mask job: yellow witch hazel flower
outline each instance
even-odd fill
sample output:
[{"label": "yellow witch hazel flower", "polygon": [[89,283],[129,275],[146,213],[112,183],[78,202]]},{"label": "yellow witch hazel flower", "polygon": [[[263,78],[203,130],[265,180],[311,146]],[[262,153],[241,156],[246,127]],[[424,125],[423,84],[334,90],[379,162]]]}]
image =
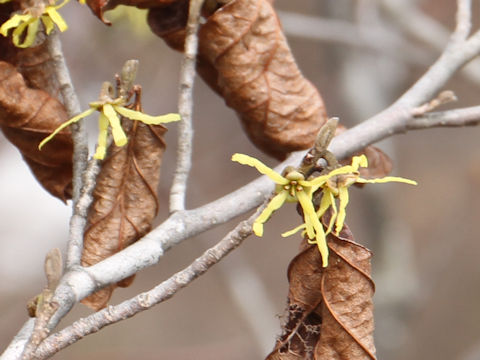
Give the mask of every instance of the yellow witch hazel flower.
[{"label": "yellow witch hazel flower", "polygon": [[51,134],[43,140],[39,145],[39,150],[48,142],[63,129],[80,120],[90,115],[96,111],[100,112],[99,119],[99,129],[98,142],[94,158],[101,160],[105,157],[107,148],[108,130],[110,125],[113,139],[116,146],[124,146],[127,142],[127,137],[122,127],[119,115],[123,116],[132,120],[136,120],[144,123],[148,125],[155,125],[172,122],[180,120],[180,114],[172,113],[159,116],[151,116],[138,111],[132,110],[125,107],[125,97],[120,97],[112,100],[107,94],[111,92],[111,84],[107,82],[103,84],[100,100],[89,104],[89,109],[75,116],[61,125]]},{"label": "yellow witch hazel flower", "polygon": [[[14,29],[12,33],[12,40],[14,45],[21,48],[26,48],[30,46],[34,43],[37,34],[40,21],[42,21],[45,27],[46,34],[50,35],[56,24],[61,32],[67,30],[68,26],[57,10],[65,5],[70,0],[65,0],[57,6],[54,0],[47,5],[41,3],[39,6],[28,8],[21,14],[15,14],[0,27],[0,34],[7,37],[9,30]],[[5,3],[12,0],[0,0],[0,3]]]},{"label": "yellow witch hazel flower", "polygon": [[[365,179],[361,178],[358,171],[359,167],[368,167],[368,162],[365,155],[357,156],[352,159],[352,164],[340,167],[325,175],[319,176],[310,180],[305,180],[304,175],[290,167],[285,170],[285,177],[279,174],[256,159],[242,154],[234,154],[231,160],[254,167],[261,173],[267,176],[277,184],[276,191],[277,195],[272,199],[265,209],[254,222],[253,229],[257,236],[263,236],[263,224],[268,220],[270,216],[286,202],[299,202],[303,210],[305,223],[290,231],[281,235],[285,237],[304,229],[310,243],[317,245],[322,257],[322,263],[324,267],[328,266],[328,256],[329,252],[325,236],[331,232],[334,224],[336,235],[342,230],[346,215],[346,207],[349,201],[348,188],[355,183],[374,183],[399,182],[416,185],[415,181],[398,177],[387,177],[376,179]],[[326,232],[320,220],[329,208],[332,208],[332,215]],[[317,212],[313,201],[313,193],[322,188],[322,198]],[[337,210],[336,198],[339,198],[339,205]]]}]

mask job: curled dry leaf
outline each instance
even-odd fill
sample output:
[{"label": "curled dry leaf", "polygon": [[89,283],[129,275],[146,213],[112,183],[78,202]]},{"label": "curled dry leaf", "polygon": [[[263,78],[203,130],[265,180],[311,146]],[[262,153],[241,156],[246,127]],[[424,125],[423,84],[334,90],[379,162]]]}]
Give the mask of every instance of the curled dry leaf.
[{"label": "curled dry leaf", "polygon": [[148,11],[147,21],[151,29],[155,34],[163,39],[169,46],[178,51],[183,51],[186,33],[185,27],[186,27],[188,16],[189,0],[180,0],[165,6],[153,8]]},{"label": "curled dry leaf", "polygon": [[[60,137],[42,151],[38,151],[37,147],[40,140],[51,132],[68,118],[62,104],[55,99],[60,93],[54,70],[54,63],[49,54],[46,41],[41,42],[37,46],[24,49],[16,47],[11,43],[11,38],[0,36],[0,76],[2,80],[0,84],[0,125],[5,135],[21,152],[26,162],[37,179],[50,193],[64,201],[71,198],[72,157],[73,148],[68,129]],[[0,4],[0,23],[4,22],[10,17],[11,13],[19,8],[17,1]]]},{"label": "curled dry leaf", "polygon": [[[198,69],[200,74],[211,87],[223,96],[228,106],[234,109],[241,119],[245,130],[252,142],[263,151],[282,160],[289,152],[308,148],[313,145],[317,132],[326,120],[325,108],[320,95],[315,87],[301,74],[290,50],[273,7],[269,0],[233,0],[211,15],[199,30],[199,48]],[[166,12],[159,9],[151,9],[149,16],[149,25],[156,34],[166,39],[167,43],[178,50],[182,48],[182,32],[177,23],[168,30],[169,20]],[[177,16],[177,19],[185,21],[185,17]]]},{"label": "curled dry leaf", "polygon": [[370,276],[371,267],[370,262],[371,254],[369,250],[353,242],[353,236],[346,225],[338,237],[330,234],[328,240],[330,251],[329,266],[322,269],[322,260],[317,248],[312,245],[304,244],[303,250],[293,259],[289,266],[288,275],[290,285],[286,318],[283,328],[283,333],[278,339],[274,350],[267,358],[268,360],[277,359],[321,359],[376,360],[373,339],[373,302],[374,284]]},{"label": "curled dry leaf", "polygon": [[[89,211],[87,227],[84,238],[84,250],[82,258],[82,265],[90,266],[114,254],[139,239],[150,230],[152,221],[158,210],[157,190],[159,182],[161,161],[165,146],[163,139],[166,128],[160,125],[151,126],[135,121],[124,120],[123,123],[129,138],[128,144],[122,147],[112,146],[112,150],[103,163],[94,192],[94,201]],[[105,307],[113,292],[117,286],[127,287],[134,278],[130,277],[117,284],[113,284],[84,299],[82,303],[96,310]]]},{"label": "curled dry leaf", "polygon": [[323,102],[316,88],[301,74],[290,50],[273,7],[267,0],[234,0],[215,12],[202,27],[199,35],[200,53],[217,71],[217,84],[228,106],[232,107],[239,115],[245,130],[254,144],[267,153],[282,160],[291,151],[306,149],[312,146],[320,128],[326,120],[326,114]]},{"label": "curled dry leaf", "polygon": [[38,145],[43,138],[49,134],[68,118],[63,105],[45,91],[29,88],[21,74],[17,72],[14,66],[6,62],[0,61],[0,126],[6,138],[16,146],[38,180],[47,191],[64,201],[71,198],[72,184],[72,155],[73,149],[71,137],[69,131],[62,131],[57,138],[42,151],[38,151]]}]

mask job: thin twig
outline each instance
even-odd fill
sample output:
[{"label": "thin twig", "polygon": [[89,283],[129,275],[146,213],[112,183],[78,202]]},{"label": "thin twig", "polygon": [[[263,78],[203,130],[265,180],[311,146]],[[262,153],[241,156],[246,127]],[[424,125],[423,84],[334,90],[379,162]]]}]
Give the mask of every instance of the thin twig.
[{"label": "thin twig", "polygon": [[[83,177],[87,168],[88,150],[88,140],[86,128],[83,119],[71,126],[73,142],[73,213],[70,222],[69,239],[67,247],[66,267],[69,268],[80,265],[81,254],[83,241],[83,234],[86,212],[90,203],[84,201],[80,201],[83,185]],[[55,64],[56,77],[60,85],[60,90],[67,113],[70,118],[80,113],[81,109],[79,101],[74,89],[65,59],[63,53],[60,39],[56,30],[47,39],[49,52]]]},{"label": "thin twig", "polygon": [[471,29],[471,15],[472,17],[471,9],[472,5],[470,0],[457,0],[458,7],[456,17],[456,28],[453,34],[454,41],[463,41],[467,39],[470,33]]},{"label": "thin twig", "polygon": [[[47,38],[48,50],[54,62],[55,73],[60,86],[60,90],[65,108],[70,119],[81,112],[81,107],[73,86],[68,68],[63,54],[61,42],[57,31],[53,31]],[[82,177],[87,165],[88,153],[88,140],[86,128],[82,119],[71,126],[74,150],[73,161],[73,199],[75,204],[80,195],[82,184]]]},{"label": "thin twig", "polygon": [[182,119],[179,125],[179,132],[177,156],[177,165],[170,193],[170,212],[180,211],[185,209],[185,202],[187,183],[192,161],[193,126],[192,124],[193,102],[193,88],[196,71],[195,70],[198,41],[197,33],[199,28],[200,12],[204,0],[191,0],[189,7],[189,14],[186,31],[185,47],[183,60],[180,77],[179,110]]},{"label": "thin twig", "polygon": [[66,264],[66,269],[72,269],[80,265],[83,248],[83,239],[87,218],[88,210],[93,200],[92,194],[96,184],[96,178],[100,170],[100,165],[98,160],[92,158],[89,162],[84,174],[82,191],[78,200],[75,204],[73,213],[70,220],[69,235],[69,245],[67,249]]},{"label": "thin twig", "polygon": [[471,107],[438,112],[433,112],[425,114],[419,117],[413,117],[409,119],[406,126],[407,130],[413,130],[428,129],[436,127],[454,127],[475,126],[480,124],[480,106]]},{"label": "thin twig", "polygon": [[247,220],[240,223],[216,245],[207,250],[190,265],[186,268],[175,274],[154,288],[138,295],[115,306],[110,306],[83,319],[77,321],[71,325],[46,339],[37,350],[35,359],[45,359],[90,334],[97,332],[102,328],[133,316],[171,298],[179,291],[206,272],[241,244],[252,232],[252,224],[262,209],[262,207]]},{"label": "thin twig", "polygon": [[431,63],[433,59],[433,54],[429,51],[421,47],[413,45],[403,39],[388,29],[383,29],[380,31],[363,27],[361,29],[356,25],[343,20],[327,19],[316,16],[312,16],[290,12],[278,11],[279,16],[284,30],[287,35],[300,37],[314,40],[346,45],[351,47],[360,48],[381,53],[393,58],[402,60],[411,64],[424,66]]},{"label": "thin twig", "polygon": [[[425,15],[418,7],[412,5],[411,1],[383,0],[379,3],[387,12],[391,14],[391,19],[404,30],[407,34],[439,51],[443,51],[451,35],[449,30],[442,24],[430,16]],[[465,39],[471,26],[471,20],[467,17],[470,15],[471,7],[467,7],[467,3],[471,0],[464,0],[458,3],[457,19],[457,30],[454,35],[459,40]],[[476,59],[462,69],[460,73],[468,79],[476,83],[480,83],[480,60]]]},{"label": "thin twig", "polygon": [[24,350],[30,339],[34,329],[35,322],[35,318],[31,318],[27,320],[23,326],[14,338],[11,343],[2,355],[0,360],[19,360],[20,356]]}]

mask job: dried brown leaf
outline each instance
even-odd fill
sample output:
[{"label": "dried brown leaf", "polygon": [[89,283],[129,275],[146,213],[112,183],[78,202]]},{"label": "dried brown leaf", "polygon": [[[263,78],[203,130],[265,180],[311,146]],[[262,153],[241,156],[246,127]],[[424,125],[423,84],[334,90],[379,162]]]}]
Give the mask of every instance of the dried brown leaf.
[{"label": "dried brown leaf", "polygon": [[[0,90],[3,94],[0,106],[0,113],[3,118],[0,122],[2,130],[8,139],[19,148],[26,162],[37,179],[51,194],[58,197],[64,201],[71,197],[72,157],[73,148],[68,131],[63,132],[60,138],[56,139],[40,153],[36,148],[37,143],[68,118],[60,103],[53,99],[60,95],[59,85],[56,79],[53,60],[50,56],[45,41],[39,42],[37,46],[23,49],[14,46],[11,41],[11,37],[0,36],[0,61],[4,61],[14,66],[8,66],[2,63],[0,78],[9,80],[0,84]],[[15,2],[10,2],[0,5],[0,24],[9,19],[11,13],[19,9],[19,4]],[[11,77],[14,68],[21,76]],[[31,114],[39,114],[30,120]],[[10,99],[6,100],[5,96],[9,95]],[[44,90],[38,93],[34,90]],[[49,100],[47,94],[51,96]]]},{"label": "dried brown leaf", "polygon": [[255,145],[267,153],[282,160],[290,151],[306,149],[312,146],[320,128],[326,120],[325,107],[318,91],[300,72],[288,45],[273,7],[268,0],[233,0],[209,17],[206,23],[201,27],[199,35],[200,53],[218,72],[216,83],[227,104],[237,112],[249,137]]},{"label": "dried brown leaf", "polygon": [[326,270],[321,285],[323,299],[316,311],[322,317],[322,327],[320,339],[316,346],[314,359],[347,359],[351,360],[364,359],[376,359],[373,338],[374,323],[373,316],[373,304],[374,284],[371,278],[371,254],[369,250],[353,242],[353,238],[350,231],[346,227],[339,237],[331,237],[329,246],[331,250],[330,265]]},{"label": "dried brown leaf", "polygon": [[[211,15],[199,30],[199,52],[197,70],[210,87],[223,96],[228,106],[234,109],[241,119],[244,128],[251,141],[263,151],[282,160],[291,151],[306,149],[313,145],[317,132],[326,120],[325,108],[320,95],[315,87],[304,78],[297,66],[270,1],[266,0],[233,0]],[[172,25],[167,12],[161,9],[152,9],[149,13],[149,24],[153,32],[164,38],[169,45],[178,50],[183,49],[184,31],[180,25],[185,26],[186,20],[185,9],[175,17],[179,20]]]},{"label": "dried brown leaf", "polygon": [[[82,258],[82,265],[90,266],[116,253],[137,240],[150,230],[152,221],[158,210],[157,190],[159,182],[161,161],[165,146],[163,139],[166,128],[160,125],[154,126],[148,126],[139,122],[123,121],[128,133],[129,143],[123,147],[113,147],[111,152],[103,163],[94,192],[94,201],[89,211],[87,228],[84,238],[84,250]],[[114,289],[118,286],[128,286],[134,278],[130,277],[117,284],[113,284],[82,300],[84,304],[96,310],[105,307]]]},{"label": "dried brown leaf", "polygon": [[70,134],[68,130],[63,131],[48,144],[42,151],[38,151],[38,144],[62,123],[68,119],[63,105],[45,91],[29,88],[21,74],[17,72],[14,66],[0,60],[0,126],[7,139],[17,147],[34,174],[45,189],[55,196],[65,201],[71,197],[72,159],[73,148]]},{"label": "dried brown leaf", "polygon": [[185,27],[187,23],[188,16],[189,0],[181,0],[165,6],[153,8],[149,10],[148,14],[147,21],[153,33],[162,38],[169,46],[178,51],[183,51],[186,33]]},{"label": "dried brown leaf", "polygon": [[370,262],[371,254],[369,250],[353,242],[353,236],[346,225],[338,237],[332,235],[328,235],[328,244],[330,249],[329,266],[323,269],[321,257],[316,246],[304,244],[304,249],[291,262],[288,273],[290,285],[286,320],[283,326],[283,333],[278,340],[274,350],[266,359],[311,359],[320,360],[343,359],[347,360],[368,359],[376,359],[373,341],[373,301],[374,285],[370,275]]}]

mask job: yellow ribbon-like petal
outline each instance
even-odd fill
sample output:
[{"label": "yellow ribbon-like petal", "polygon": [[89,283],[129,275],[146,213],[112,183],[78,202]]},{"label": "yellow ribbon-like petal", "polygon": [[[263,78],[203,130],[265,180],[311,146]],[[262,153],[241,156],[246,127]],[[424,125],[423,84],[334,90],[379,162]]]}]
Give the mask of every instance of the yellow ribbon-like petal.
[{"label": "yellow ribbon-like petal", "polygon": [[[26,48],[30,46],[34,43],[36,35],[38,30],[39,22],[38,18],[35,18],[29,15],[30,18],[16,27],[12,34],[12,41],[15,46],[22,48]],[[27,33],[22,43],[21,38],[26,28]]]},{"label": "yellow ribbon-like petal", "polygon": [[354,171],[357,171],[359,167],[364,167],[364,168],[368,167],[368,160],[366,156],[366,155],[363,154],[359,156],[354,156],[352,159],[352,163],[351,165],[354,169]]},{"label": "yellow ribbon-like petal", "polygon": [[359,177],[356,181],[358,183],[378,183],[397,182],[404,183],[412,185],[419,185],[416,181],[400,177],[389,176],[387,177],[375,179],[364,179]]},{"label": "yellow ribbon-like petal", "polygon": [[[68,27],[68,26],[65,21],[62,17],[58,12],[57,9],[64,5],[68,1],[64,1],[63,3],[57,6],[48,6],[45,10],[45,12],[48,16],[57,26],[61,32],[67,31]],[[43,15],[42,18],[47,16]],[[49,34],[48,30],[46,34]]]},{"label": "yellow ribbon-like petal", "polygon": [[[62,4],[55,6],[47,6],[43,14],[39,17],[34,17],[31,13],[23,14],[15,14],[0,27],[0,34],[7,36],[9,30],[14,29],[12,36],[12,41],[15,46],[22,48],[30,47],[35,41],[38,30],[40,18],[44,24],[47,35],[50,34],[56,24],[61,32],[65,31],[68,27],[66,23],[59,13],[55,10],[66,4],[70,0],[65,0]],[[0,3],[4,3],[8,1],[0,0]],[[26,35],[23,34],[26,30]],[[23,35],[24,37],[22,42]]]},{"label": "yellow ribbon-like petal", "polygon": [[[323,267],[328,266],[328,247],[323,226],[320,222],[313,206],[312,200],[304,192],[300,191],[297,194],[298,200],[303,210],[305,222],[307,226],[307,234],[308,232],[308,222],[310,222],[315,230],[315,241],[322,256],[322,263]],[[312,238],[309,236],[310,240]]]},{"label": "yellow ribbon-like petal", "polygon": [[48,142],[62,130],[67,127],[76,122],[90,115],[97,110],[94,108],[89,108],[89,109],[79,114],[67,121],[62,124],[57,128],[48,136],[40,142],[39,147],[38,145],[39,150]]},{"label": "yellow ribbon-like petal", "polygon": [[[304,214],[304,219],[307,226],[307,236],[308,234],[308,222],[312,224],[312,225],[315,230],[315,241],[318,247],[322,257],[322,263],[323,267],[328,266],[328,257],[329,253],[324,231],[323,226],[320,222],[317,216],[311,199],[303,191],[297,192],[297,197],[303,210]],[[310,239],[313,238],[309,236]]]},{"label": "yellow ribbon-like petal", "polygon": [[236,153],[232,156],[232,160],[241,164],[250,166],[255,168],[261,173],[267,176],[276,183],[280,185],[285,185],[289,183],[289,180],[288,180],[267,166],[257,159],[243,154]]},{"label": "yellow ribbon-like petal", "polygon": [[139,111],[132,110],[118,105],[113,105],[114,109],[121,115],[134,120],[140,121],[146,124],[151,125],[157,125],[163,123],[167,123],[181,120],[180,114],[175,113],[171,113],[163,115],[157,116],[151,116],[143,113]]},{"label": "yellow ribbon-like petal", "polygon": [[24,22],[28,20],[33,17],[29,14],[26,14],[22,15],[18,14],[14,14],[11,18],[1,25],[0,30],[0,34],[4,36],[7,36],[10,29],[18,27],[20,23]]},{"label": "yellow ribbon-like petal", "polygon": [[103,107],[102,112],[107,118],[110,123],[112,130],[112,134],[115,145],[119,146],[123,146],[128,142],[127,137],[121,125],[120,120],[113,106],[109,104],[105,104]]},{"label": "yellow ribbon-like petal", "polygon": [[41,19],[45,27],[45,31],[48,36],[53,30],[55,26],[55,25],[51,18],[47,16],[41,16]]},{"label": "yellow ribbon-like petal", "polygon": [[338,175],[349,174],[356,171],[358,169],[356,169],[351,165],[347,165],[333,170],[329,173],[328,174],[319,176],[311,180],[305,181],[299,181],[299,183],[303,185],[310,186],[312,190],[312,192],[314,192],[324,185],[329,179],[333,177]]},{"label": "yellow ribbon-like petal", "polygon": [[323,190],[322,198],[319,209],[317,211],[317,217],[320,219],[331,206],[332,210],[332,213],[329,224],[327,228],[326,234],[329,234],[331,231],[335,222],[337,215],[337,209],[334,194],[328,187]]},{"label": "yellow ribbon-like petal", "polygon": [[57,5],[51,6],[53,7],[57,10],[61,8],[67,4],[70,0],[64,0],[63,2]]},{"label": "yellow ribbon-like petal", "polygon": [[316,244],[320,253],[322,257],[322,266],[327,268],[328,264],[329,250],[326,238],[326,234],[323,229],[323,227],[316,232],[315,240],[308,240],[309,245],[310,244]]},{"label": "yellow ribbon-like petal", "polygon": [[346,205],[347,207],[349,201],[349,197],[348,188],[346,187],[340,187],[339,190],[339,209],[337,217],[335,223],[335,232],[337,236],[343,228],[346,216]]},{"label": "yellow ribbon-like petal", "polygon": [[108,133],[109,119],[102,113],[100,113],[98,125],[99,127],[99,131],[96,151],[93,157],[98,160],[103,160],[106,154],[107,148]]},{"label": "yellow ribbon-like petal", "polygon": [[297,233],[297,232],[302,230],[305,229],[306,225],[304,224],[302,224],[293,229],[288,231],[281,234],[282,237],[288,237]]},{"label": "yellow ribbon-like petal", "polygon": [[[32,33],[30,29],[31,29],[30,25],[37,20],[32,18],[27,21],[22,23],[12,31],[12,41],[15,46],[22,48],[26,48],[28,46],[24,45],[27,43],[28,34],[30,33],[30,39]],[[27,34],[24,39],[23,43],[21,42],[21,38],[26,29],[27,29]]]},{"label": "yellow ribbon-like petal", "polygon": [[272,199],[267,206],[262,212],[256,219],[253,225],[253,230],[256,235],[260,237],[263,236],[263,224],[269,219],[273,212],[280,208],[284,203],[288,195],[287,191],[282,191],[273,198]]}]

